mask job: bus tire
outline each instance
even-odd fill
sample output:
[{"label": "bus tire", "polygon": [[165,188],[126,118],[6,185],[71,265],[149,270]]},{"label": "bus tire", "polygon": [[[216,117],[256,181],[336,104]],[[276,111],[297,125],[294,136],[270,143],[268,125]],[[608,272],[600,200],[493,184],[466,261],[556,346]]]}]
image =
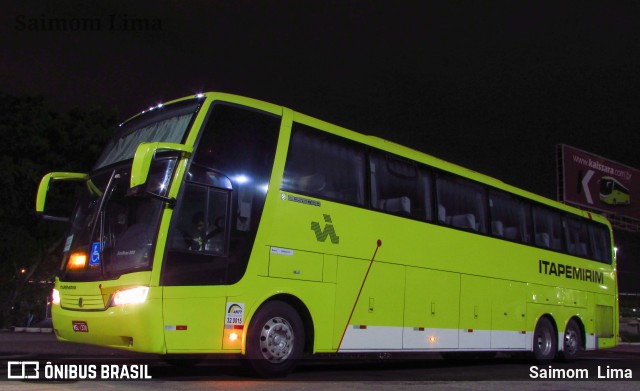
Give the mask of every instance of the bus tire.
[{"label": "bus tire", "polygon": [[583,349],[581,328],[575,320],[571,319],[567,325],[563,335],[563,349],[560,356],[564,361],[573,361],[577,359],[581,354]]},{"label": "bus tire", "polygon": [[548,362],[554,359],[557,353],[557,341],[556,332],[554,327],[549,319],[545,317],[541,317],[536,326],[533,337],[533,354],[536,361],[541,362]]},{"label": "bus tire", "polygon": [[293,370],[302,354],[305,342],[304,327],[301,319],[297,312],[289,305],[281,301],[270,301],[260,308],[251,321],[246,339],[246,361],[250,370],[256,375],[262,377],[277,377],[284,376]]}]

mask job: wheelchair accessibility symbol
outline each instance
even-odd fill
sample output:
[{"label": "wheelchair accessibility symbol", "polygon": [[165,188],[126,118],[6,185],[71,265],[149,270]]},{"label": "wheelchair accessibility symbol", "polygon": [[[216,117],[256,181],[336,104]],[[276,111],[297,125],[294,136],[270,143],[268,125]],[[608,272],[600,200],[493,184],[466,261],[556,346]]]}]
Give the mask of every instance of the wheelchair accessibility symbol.
[{"label": "wheelchair accessibility symbol", "polygon": [[95,242],[93,243],[92,243],[90,259],[89,265],[92,266],[96,266],[100,264],[100,244],[99,242]]}]

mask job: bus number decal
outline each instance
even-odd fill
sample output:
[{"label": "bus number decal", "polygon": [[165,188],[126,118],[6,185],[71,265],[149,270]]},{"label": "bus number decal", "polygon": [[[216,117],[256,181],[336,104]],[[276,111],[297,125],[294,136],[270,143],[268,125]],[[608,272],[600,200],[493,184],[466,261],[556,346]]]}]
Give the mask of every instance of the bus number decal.
[{"label": "bus number decal", "polygon": [[244,303],[238,303],[228,302],[226,308],[225,325],[240,325],[244,324]]},{"label": "bus number decal", "polygon": [[287,256],[294,256],[294,250],[275,247],[271,247],[270,252],[271,254]]}]

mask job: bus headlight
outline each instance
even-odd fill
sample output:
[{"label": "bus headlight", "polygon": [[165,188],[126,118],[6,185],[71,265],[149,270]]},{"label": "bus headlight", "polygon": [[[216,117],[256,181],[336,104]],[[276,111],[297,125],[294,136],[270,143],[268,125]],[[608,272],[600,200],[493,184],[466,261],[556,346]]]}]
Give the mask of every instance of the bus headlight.
[{"label": "bus headlight", "polygon": [[137,304],[141,303],[145,301],[150,287],[140,286],[142,287],[137,287],[123,290],[119,290],[114,293],[112,301],[112,306],[116,306],[128,304]]},{"label": "bus headlight", "polygon": [[59,305],[60,303],[60,293],[58,290],[54,288],[52,291],[51,299],[51,303],[54,305]]}]

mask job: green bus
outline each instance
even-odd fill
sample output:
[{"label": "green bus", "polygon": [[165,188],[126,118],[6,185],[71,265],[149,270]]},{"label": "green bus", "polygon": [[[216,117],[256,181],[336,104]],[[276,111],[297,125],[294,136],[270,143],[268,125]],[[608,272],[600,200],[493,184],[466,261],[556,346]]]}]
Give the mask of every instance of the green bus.
[{"label": "green bus", "polygon": [[582,351],[616,346],[618,338],[618,299],[611,227],[605,218],[546,199],[480,174],[379,138],[363,135],[272,104],[228,94],[211,92],[176,100],[150,109],[124,122],[89,173],[52,172],[42,177],[35,209],[46,218],[64,219],[46,215],[45,201],[49,186],[57,181],[80,181],[82,190],[73,213],[53,292],[53,325],[57,339],[164,355],[241,354],[259,376],[279,376],[290,372],[301,357],[319,353],[416,352],[531,352],[538,360],[573,359]]},{"label": "green bus", "polygon": [[599,181],[600,189],[599,193],[601,201],[606,204],[613,205],[630,205],[630,191],[615,178],[607,176],[603,176]]}]

